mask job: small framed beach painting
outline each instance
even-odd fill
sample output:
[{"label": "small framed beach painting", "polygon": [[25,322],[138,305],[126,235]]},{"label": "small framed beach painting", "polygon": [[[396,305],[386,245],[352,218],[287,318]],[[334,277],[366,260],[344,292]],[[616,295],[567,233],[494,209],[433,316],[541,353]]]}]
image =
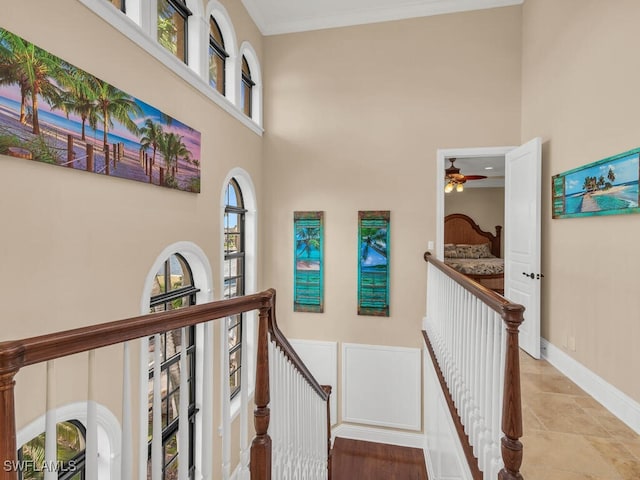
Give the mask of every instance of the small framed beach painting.
[{"label": "small framed beach painting", "polygon": [[319,211],[305,212],[294,212],[294,311],[305,312],[322,313],[324,308],[324,260],[323,256],[324,238],[324,212]]},{"label": "small framed beach painting", "polygon": [[389,316],[389,269],[390,211],[359,211],[358,217],[358,315]]},{"label": "small framed beach painting", "polygon": [[129,94],[12,33],[0,27],[0,127],[0,154],[80,170],[111,177],[117,177],[195,193],[200,193],[200,150],[201,136],[199,132]]},{"label": "small framed beach painting", "polygon": [[639,203],[640,147],[557,175],[552,177],[552,215],[554,219],[601,215],[640,213]]}]

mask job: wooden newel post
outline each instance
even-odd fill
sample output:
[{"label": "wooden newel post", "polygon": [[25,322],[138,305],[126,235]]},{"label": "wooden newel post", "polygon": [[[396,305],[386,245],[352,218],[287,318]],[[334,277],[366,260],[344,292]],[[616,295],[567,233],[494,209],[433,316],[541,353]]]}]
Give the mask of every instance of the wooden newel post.
[{"label": "wooden newel post", "polygon": [[509,305],[504,310],[502,316],[506,326],[507,333],[502,420],[502,430],[504,434],[501,440],[501,449],[504,467],[498,474],[499,480],[523,480],[519,470],[522,464],[523,452],[523,446],[520,440],[523,433],[521,398],[518,331],[523,319],[524,306],[518,305]]},{"label": "wooden newel post", "polygon": [[0,353],[0,417],[3,421],[0,425],[0,458],[3,462],[0,466],[0,480],[18,480],[18,475],[16,433],[14,392],[15,382],[14,378],[22,363],[23,351],[23,347],[4,347]]},{"label": "wooden newel post", "polygon": [[250,470],[251,480],[271,480],[271,437],[267,434],[270,420],[270,411],[268,406],[270,401],[269,382],[268,329],[269,315],[273,315],[273,307],[262,307],[259,312],[259,323],[257,357],[257,366],[255,390],[255,402],[254,421],[256,436],[252,442],[250,456]]}]

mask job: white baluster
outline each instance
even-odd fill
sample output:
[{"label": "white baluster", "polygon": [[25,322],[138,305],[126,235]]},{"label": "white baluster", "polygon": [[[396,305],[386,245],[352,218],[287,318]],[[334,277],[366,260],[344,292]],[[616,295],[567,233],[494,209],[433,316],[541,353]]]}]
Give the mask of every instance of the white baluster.
[{"label": "white baluster", "polygon": [[249,382],[249,371],[248,367],[249,363],[248,352],[248,347],[247,326],[249,314],[244,314],[242,320],[243,324],[241,329],[242,341],[240,370],[241,382],[240,401],[241,405],[240,410],[240,466],[239,477],[243,480],[248,480],[250,475],[249,467],[250,459],[250,444],[248,428],[249,418],[249,390],[248,386]]},{"label": "white baluster", "polygon": [[46,401],[45,432],[45,459],[46,465],[44,466],[44,480],[57,480],[58,475],[54,468],[49,468],[57,463],[57,443],[56,392],[56,385],[55,366],[54,361],[48,361],[46,365],[47,382]]},{"label": "white baluster", "polygon": [[200,463],[202,467],[202,478],[206,479],[213,478],[213,461],[210,446],[213,445],[213,407],[214,403],[213,384],[213,378],[214,364],[213,360],[214,346],[214,337],[213,332],[215,323],[211,321],[204,324],[203,335],[204,347],[203,351],[202,388],[202,404],[201,408],[202,430],[201,450],[197,453],[201,459]]},{"label": "white baluster", "polygon": [[122,406],[122,423],[121,442],[122,446],[121,455],[121,478],[124,479],[132,478],[133,458],[132,460],[133,446],[133,442],[131,402],[131,376],[130,353],[130,342],[125,342],[123,346],[123,383]]},{"label": "white baluster", "polygon": [[221,392],[221,419],[222,441],[222,476],[223,480],[229,480],[231,473],[231,421],[229,373],[230,372],[229,359],[229,334],[228,325],[229,320],[228,317],[220,321],[220,351],[225,353],[222,355],[221,370],[222,385]]},{"label": "white baluster", "polygon": [[97,409],[95,395],[95,350],[88,351],[88,384],[86,440],[85,448],[86,454],[86,473],[88,478],[97,478],[98,468],[97,422]]},{"label": "white baluster", "polygon": [[[187,480],[189,472],[188,452],[189,446],[189,427],[190,423],[188,419],[189,414],[188,410],[190,397],[188,382],[188,375],[187,352],[186,345],[188,345],[187,336],[188,332],[186,327],[181,328],[181,341],[179,362],[180,378],[179,393],[180,391],[179,402],[179,414],[178,447],[178,476],[179,480]],[[167,388],[168,392],[171,387],[168,384]]]},{"label": "white baluster", "polygon": [[154,353],[153,376],[153,404],[152,427],[152,447],[151,464],[152,480],[161,480],[162,476],[162,422],[161,399],[161,351],[163,347],[161,343],[161,336],[158,334],[154,334]]},{"label": "white baluster", "polygon": [[147,459],[148,443],[149,421],[149,412],[148,414],[149,402],[148,378],[149,372],[149,348],[150,346],[149,337],[140,338],[139,373],[141,379],[142,379],[138,397],[138,416],[139,420],[138,427],[138,450],[139,454],[138,465],[138,479],[143,480],[147,479]]}]

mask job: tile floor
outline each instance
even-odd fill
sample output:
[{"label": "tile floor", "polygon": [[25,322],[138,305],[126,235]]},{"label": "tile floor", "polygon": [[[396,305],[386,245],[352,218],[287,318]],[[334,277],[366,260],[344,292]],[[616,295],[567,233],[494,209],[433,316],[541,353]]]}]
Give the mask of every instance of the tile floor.
[{"label": "tile floor", "polygon": [[525,480],[640,480],[640,436],[619,420],[581,389],[544,360],[537,361],[522,352],[521,357],[521,382],[523,402],[524,446],[524,458],[521,472]]}]

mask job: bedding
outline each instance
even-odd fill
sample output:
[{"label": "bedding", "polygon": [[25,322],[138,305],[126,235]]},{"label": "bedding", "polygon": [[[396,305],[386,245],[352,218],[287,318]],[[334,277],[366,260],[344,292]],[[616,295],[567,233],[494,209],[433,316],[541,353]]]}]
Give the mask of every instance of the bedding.
[{"label": "bedding", "polygon": [[444,262],[452,268],[481,284],[501,294],[503,293],[504,261],[500,256],[501,252],[500,237],[502,226],[496,226],[496,235],[484,231],[469,217],[463,214],[455,213],[445,216],[444,235]]},{"label": "bedding", "polygon": [[504,262],[502,258],[457,258],[453,259],[449,258],[445,258],[445,263],[461,273],[469,275],[495,275],[504,273]]},{"label": "bedding", "polygon": [[489,242],[481,244],[445,244],[444,249],[445,263],[460,272],[469,275],[489,275],[502,274],[504,271],[504,264],[503,259],[494,257],[491,253]]}]

